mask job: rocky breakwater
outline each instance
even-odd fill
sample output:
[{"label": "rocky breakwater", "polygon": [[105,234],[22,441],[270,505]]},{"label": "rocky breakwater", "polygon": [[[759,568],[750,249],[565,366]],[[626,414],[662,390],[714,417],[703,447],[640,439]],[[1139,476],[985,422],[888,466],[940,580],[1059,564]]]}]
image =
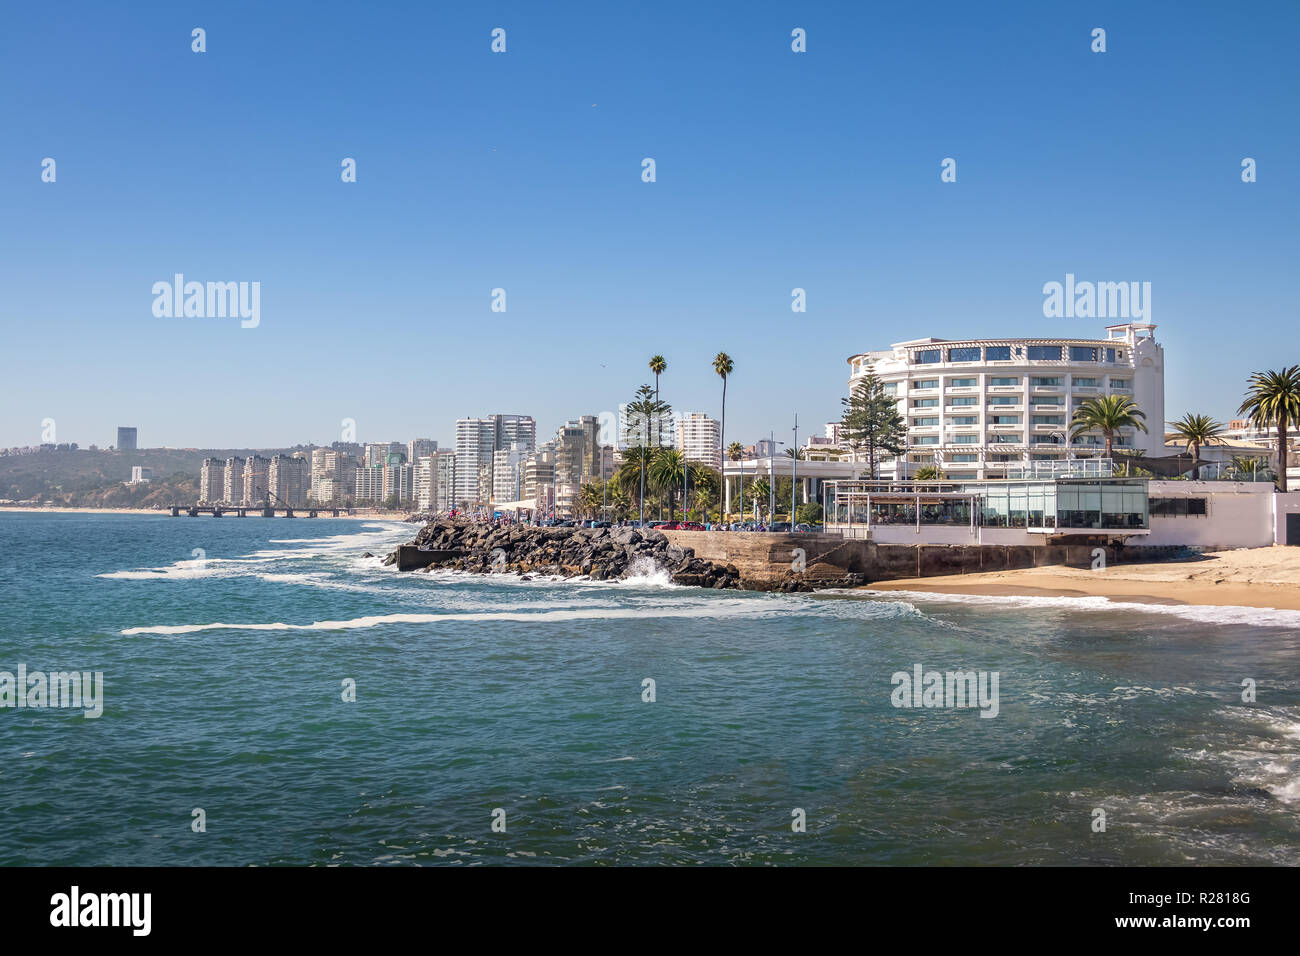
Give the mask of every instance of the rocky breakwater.
[{"label": "rocky breakwater", "polygon": [[411,543],[388,555],[384,563],[405,570],[436,567],[479,573],[545,574],[571,577],[584,576],[594,580],[613,580],[662,568],[674,583],[719,589],[743,587],[739,570],[732,564],[721,564],[697,558],[692,548],[675,545],[661,532],[631,528],[589,529],[583,528],[512,526],[496,526],[440,518],[425,525]]}]

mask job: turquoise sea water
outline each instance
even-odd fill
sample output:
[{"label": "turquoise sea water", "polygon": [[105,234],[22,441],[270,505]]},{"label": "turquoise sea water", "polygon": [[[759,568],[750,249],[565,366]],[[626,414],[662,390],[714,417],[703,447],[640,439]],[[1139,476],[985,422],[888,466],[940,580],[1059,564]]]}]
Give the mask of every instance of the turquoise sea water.
[{"label": "turquoise sea water", "polygon": [[[375,560],[416,528],[354,520],[0,514],[0,671],[102,670],[105,710],[97,720],[69,710],[0,708],[0,864],[334,864],[615,863],[800,864],[1093,864],[1300,863],[1300,614],[1224,609],[1151,609],[1090,600],[940,599],[909,595],[771,595],[674,588],[652,571],[629,583],[525,581],[442,574],[398,574]],[[892,674],[923,667],[999,672],[999,716],[982,720],[975,709],[902,709],[891,706]],[[1258,682],[1258,702],[1241,702],[1243,678]],[[205,810],[207,832],[191,831],[193,809]],[[794,809],[805,811],[808,832],[791,832]],[[1093,809],[1106,810],[1106,832],[1093,832]],[[342,701],[344,679],[356,681],[356,703]],[[492,832],[494,809],[505,811],[506,833]],[[655,680],[656,701],[642,701],[643,679]]]}]

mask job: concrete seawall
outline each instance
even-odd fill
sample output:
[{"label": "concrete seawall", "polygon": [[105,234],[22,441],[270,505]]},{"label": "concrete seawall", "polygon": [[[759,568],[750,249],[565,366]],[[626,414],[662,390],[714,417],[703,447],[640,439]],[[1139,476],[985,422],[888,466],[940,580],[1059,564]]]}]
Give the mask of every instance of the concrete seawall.
[{"label": "concrete seawall", "polygon": [[[698,558],[736,566],[747,587],[775,588],[794,579],[815,587],[841,583],[846,574],[861,575],[866,583],[893,579],[1006,570],[1055,565],[1091,567],[1095,545],[1048,545],[1036,547],[1001,545],[917,545],[883,544],[822,533],[798,534],[738,532],[665,531],[671,544],[692,548]],[[1105,548],[1107,563],[1119,563],[1119,554],[1114,547]]]}]

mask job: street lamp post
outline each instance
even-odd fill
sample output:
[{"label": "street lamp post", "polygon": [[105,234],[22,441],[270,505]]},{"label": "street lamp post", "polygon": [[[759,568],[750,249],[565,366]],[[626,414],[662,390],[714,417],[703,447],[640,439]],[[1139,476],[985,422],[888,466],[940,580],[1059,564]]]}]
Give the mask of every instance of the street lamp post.
[{"label": "street lamp post", "polygon": [[798,431],[797,414],[796,412],[794,418],[792,456],[792,479],[791,502],[791,530],[795,530],[796,516],[797,465],[797,457],[799,448],[798,443]]}]

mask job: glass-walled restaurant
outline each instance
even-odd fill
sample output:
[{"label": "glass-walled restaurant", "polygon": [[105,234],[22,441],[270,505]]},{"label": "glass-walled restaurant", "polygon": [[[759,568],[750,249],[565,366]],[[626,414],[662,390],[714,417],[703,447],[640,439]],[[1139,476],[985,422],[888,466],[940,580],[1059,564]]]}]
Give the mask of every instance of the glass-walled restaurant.
[{"label": "glass-walled restaurant", "polygon": [[1089,531],[1134,532],[1150,529],[1146,479],[1078,479],[1060,478],[1052,480],[996,480],[992,481],[918,484],[913,491],[909,482],[827,481],[826,531],[833,531],[887,524],[954,525],[1022,529],[1032,532],[1085,533]]}]

